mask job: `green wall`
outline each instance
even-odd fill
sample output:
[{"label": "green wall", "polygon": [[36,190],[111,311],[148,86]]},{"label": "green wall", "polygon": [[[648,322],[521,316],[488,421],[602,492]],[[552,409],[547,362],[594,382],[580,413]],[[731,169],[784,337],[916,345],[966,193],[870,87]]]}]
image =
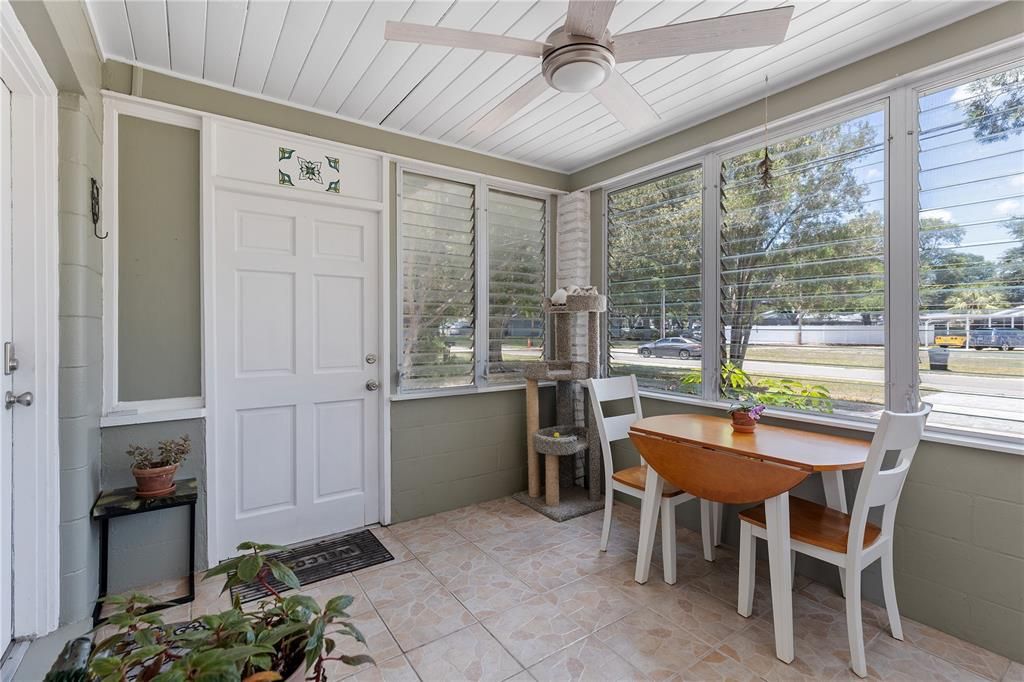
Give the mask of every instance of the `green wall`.
[{"label": "green wall", "polygon": [[200,192],[200,142],[198,130],[122,115],[118,122],[118,253],[118,401],[140,401],[201,395]]}]

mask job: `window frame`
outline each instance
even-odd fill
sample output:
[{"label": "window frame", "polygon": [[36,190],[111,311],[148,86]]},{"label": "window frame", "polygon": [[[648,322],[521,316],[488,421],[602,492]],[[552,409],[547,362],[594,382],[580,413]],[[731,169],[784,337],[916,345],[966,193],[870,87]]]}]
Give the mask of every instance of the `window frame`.
[{"label": "window frame", "polygon": [[[119,233],[119,122],[122,115],[198,131],[200,139],[200,165],[203,166],[209,142],[203,114],[141,100],[121,98],[104,93],[104,128],[100,222],[101,229],[108,236],[102,240],[102,274],[103,394],[100,423],[101,427],[148,423],[206,417],[206,314],[200,299],[200,395],[123,402],[119,396]],[[205,169],[201,167],[198,171],[200,200],[199,230],[200,260],[200,293],[202,298],[202,266],[206,245],[206,203],[209,192],[206,185]]]},{"label": "window frame", "polygon": [[[919,202],[916,179],[919,168],[917,149],[917,97],[1024,64],[1014,51],[1021,43],[1016,39],[935,65],[786,116],[768,124],[768,144],[881,109],[885,123],[885,289],[884,366],[885,409],[905,413],[919,398],[918,350],[919,256],[918,244]],[[719,254],[721,216],[719,174],[723,160],[764,146],[766,137],[763,127],[713,141],[636,172],[619,176],[600,186],[602,196],[600,233],[602,253],[600,280],[604,291],[609,291],[608,204],[609,194],[695,166],[702,166],[704,182],[702,202],[704,254]],[[702,258],[702,322],[705,339],[714,339],[716,352],[704,352],[701,365],[702,389],[698,396],[644,388],[639,392],[645,397],[711,408],[726,408],[730,402],[721,397],[718,341],[723,330],[719,312],[721,265],[719,258]],[[1008,434],[981,434],[939,425],[928,425],[926,439],[1024,455],[1024,438]],[[855,431],[874,431],[877,418],[776,409],[772,415],[780,420],[835,426]],[[602,372],[608,373],[608,331],[602,331]]]},{"label": "window frame", "polygon": [[[397,163],[396,168],[395,195],[395,289],[393,313],[395,317],[395,367],[401,367],[401,353],[404,346],[403,317],[404,281],[401,258],[404,241],[402,214],[404,175],[410,173],[473,186],[475,194],[474,252],[474,363],[472,383],[460,386],[412,389],[403,387],[400,376],[395,371],[392,400],[523,389],[524,381],[488,382],[487,375],[488,333],[479,334],[480,320],[487,321],[489,313],[489,284],[488,203],[489,189],[545,201],[544,252],[544,290],[550,293],[553,273],[552,261],[553,227],[556,208],[551,197],[557,193],[491,177],[443,167],[416,163]],[[544,341],[546,348],[550,338],[549,325],[545,324]]]}]

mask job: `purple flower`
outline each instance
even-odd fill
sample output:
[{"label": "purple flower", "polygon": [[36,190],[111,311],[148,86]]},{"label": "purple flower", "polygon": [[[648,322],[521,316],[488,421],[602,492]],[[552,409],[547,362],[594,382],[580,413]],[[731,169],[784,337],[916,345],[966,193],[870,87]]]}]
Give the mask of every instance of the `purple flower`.
[{"label": "purple flower", "polygon": [[761,415],[764,411],[766,409],[764,405],[756,405],[748,411],[749,416],[755,421],[759,420]]}]

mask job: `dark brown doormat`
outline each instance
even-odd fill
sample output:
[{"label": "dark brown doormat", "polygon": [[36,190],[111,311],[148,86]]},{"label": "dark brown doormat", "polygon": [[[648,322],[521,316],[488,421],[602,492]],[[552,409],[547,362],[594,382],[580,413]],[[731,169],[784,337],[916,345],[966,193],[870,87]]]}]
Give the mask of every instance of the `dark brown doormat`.
[{"label": "dark brown doormat", "polygon": [[[280,561],[293,570],[303,587],[334,577],[389,561],[394,558],[371,531],[366,530],[294,546],[267,555]],[[232,598],[237,596],[243,604],[272,595],[266,588],[258,584],[248,584],[231,589]],[[272,577],[269,584],[280,593],[290,589]]]}]

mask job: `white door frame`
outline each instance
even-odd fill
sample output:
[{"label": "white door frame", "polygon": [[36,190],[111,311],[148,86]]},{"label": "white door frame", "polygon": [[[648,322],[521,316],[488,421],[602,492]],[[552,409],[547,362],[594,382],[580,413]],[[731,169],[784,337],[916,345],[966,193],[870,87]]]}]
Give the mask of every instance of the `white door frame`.
[{"label": "white door frame", "polygon": [[57,136],[57,90],[8,2],[0,2],[0,74],[12,93],[13,153],[18,162],[12,180],[17,201],[13,206],[12,226],[18,253],[13,274],[17,282],[26,284],[21,295],[26,301],[18,306],[18,320],[30,320],[29,331],[19,337],[19,356],[34,359],[35,382],[33,407],[21,409],[17,417],[12,478],[14,485],[12,504],[18,511],[13,520],[14,559],[13,636],[19,638],[40,636],[55,630],[58,626],[60,583],[59,534],[59,470],[57,392],[58,347]]}]

